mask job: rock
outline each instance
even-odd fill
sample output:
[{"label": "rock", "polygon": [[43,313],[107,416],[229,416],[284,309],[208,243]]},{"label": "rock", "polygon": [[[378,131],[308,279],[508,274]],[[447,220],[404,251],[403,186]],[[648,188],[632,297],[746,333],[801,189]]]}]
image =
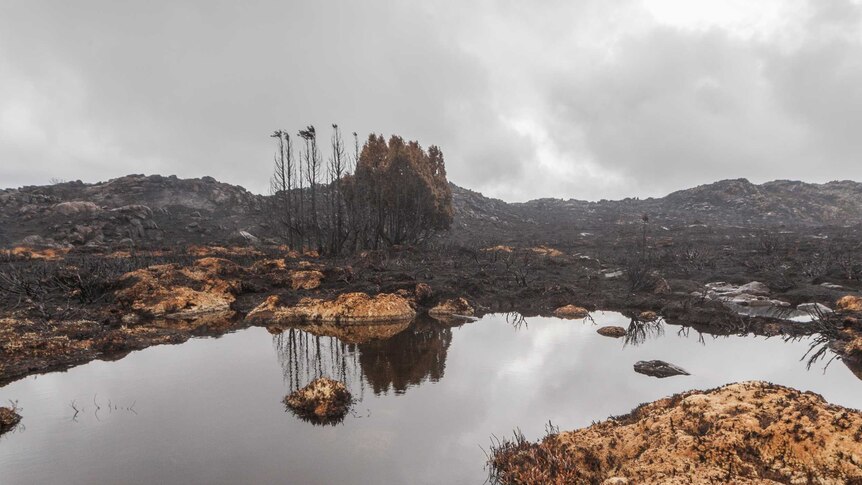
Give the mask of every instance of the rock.
[{"label": "rock", "polygon": [[467,300],[461,296],[460,298],[447,300],[434,307],[428,312],[430,316],[435,317],[464,316],[471,316],[474,314],[474,310]]},{"label": "rock", "polygon": [[822,304],[818,303],[805,303],[797,305],[797,310],[805,312],[814,317],[824,316],[833,313],[833,310],[826,306]]},{"label": "rock", "polygon": [[673,364],[658,360],[653,360],[649,361],[638,361],[633,366],[635,371],[642,374],[659,378],[663,378],[680,375],[690,375],[687,371]]},{"label": "rock", "polygon": [[625,329],[621,327],[617,326],[604,326],[597,329],[597,333],[603,336],[611,337],[616,338],[625,337],[627,333]]},{"label": "rock", "polygon": [[314,380],[306,386],[293,392],[284,398],[283,402],[288,408],[301,417],[317,424],[333,424],[342,420],[347,413],[352,403],[352,397],[343,382],[323,377]]},{"label": "rock", "polygon": [[414,292],[415,300],[419,303],[425,303],[433,297],[433,291],[429,284],[423,283],[418,283],[415,287]]},{"label": "rock", "polygon": [[589,315],[589,311],[584,308],[570,304],[556,309],[553,314],[558,318],[575,319],[580,319],[585,318]]},{"label": "rock", "polygon": [[54,210],[63,215],[94,214],[100,212],[100,207],[93,202],[83,201],[69,201],[59,203],[53,206]]},{"label": "rock", "polygon": [[622,270],[617,270],[615,271],[605,272],[604,274],[605,278],[612,279],[617,278],[623,275],[624,274]]},{"label": "rock", "polygon": [[60,248],[61,246],[53,239],[49,238],[45,238],[39,235],[30,235],[25,237],[20,241],[20,245],[23,246],[37,248]]},{"label": "rock", "polygon": [[851,295],[847,295],[839,299],[836,303],[836,309],[840,311],[851,311],[855,312],[862,311],[862,297]]},{"label": "rock", "polygon": [[722,297],[729,298],[741,295],[765,296],[770,293],[768,286],[759,282],[751,282],[744,285],[737,286],[724,282],[713,282],[705,285],[709,293]]},{"label": "rock", "polygon": [[0,435],[13,429],[22,419],[14,407],[0,407]]},{"label": "rock", "polygon": [[770,294],[770,289],[766,284],[759,282],[754,281],[746,284],[739,287],[740,292],[748,294],[761,296],[765,296]]},{"label": "rock", "polygon": [[324,278],[324,274],[320,271],[314,270],[299,270],[290,272],[291,288],[294,290],[304,289],[305,290],[310,290],[318,288],[322,279]]},{"label": "rock", "polygon": [[239,235],[244,238],[247,242],[251,244],[256,244],[260,242],[259,238],[250,233],[246,231],[239,231]]},{"label": "rock", "polygon": [[810,316],[806,313],[789,309],[790,303],[775,299],[768,298],[769,289],[765,284],[758,282],[751,282],[745,285],[737,286],[723,282],[713,282],[705,285],[706,290],[706,299],[722,302],[726,306],[741,315],[786,319],[786,320]]},{"label": "rock", "polygon": [[275,323],[281,322],[290,323],[329,323],[344,324],[411,320],[416,314],[407,300],[399,296],[391,294],[379,294],[373,297],[363,293],[344,293],[331,301],[309,298],[302,298],[297,305],[290,307],[282,306],[278,297],[273,295],[247,315],[248,320],[260,320]]},{"label": "rock", "polygon": [[825,288],[837,290],[843,290],[844,288],[843,286],[836,284],[825,282],[820,285],[821,286]]},{"label": "rock", "polygon": [[112,213],[120,214],[128,218],[134,218],[142,220],[152,218],[153,212],[149,206],[141,204],[131,204],[111,209]]},{"label": "rock", "polygon": [[820,395],[762,382],[742,382],[706,391],[690,391],[639,406],[627,415],[615,417],[582,429],[548,436],[538,443],[505,443],[493,452],[489,463],[501,483],[601,483],[611,477],[625,478],[631,483],[659,483],[671,485],[719,483],[754,484],[777,483],[807,483],[834,484],[859,483],[862,478],[862,448],[859,434],[862,429],[862,412],[827,403]]}]

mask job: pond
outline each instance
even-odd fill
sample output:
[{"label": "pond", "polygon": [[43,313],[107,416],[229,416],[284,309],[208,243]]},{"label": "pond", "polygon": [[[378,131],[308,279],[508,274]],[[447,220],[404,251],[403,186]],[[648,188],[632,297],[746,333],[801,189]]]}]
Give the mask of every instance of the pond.
[{"label": "pond", "polygon": [[[24,426],[0,438],[0,480],[3,484],[178,483],[232,484],[237,483],[481,483],[486,479],[485,454],[492,436],[506,437],[518,426],[530,440],[541,438],[549,421],[563,429],[571,429],[629,411],[638,404],[692,388],[709,388],[736,381],[760,379],[822,394],[829,402],[862,408],[862,382],[839,361],[824,370],[821,362],[808,369],[800,359],[808,348],[808,339],[786,342],[780,338],[699,335],[695,330],[660,324],[644,328],[626,341],[597,335],[598,325],[629,325],[628,318],[613,312],[595,312],[593,321],[492,315],[454,328],[433,321],[343,332],[336,338],[295,330],[272,336],[265,328],[251,328],[213,339],[196,339],[180,345],[155,347],[133,353],[118,362],[94,362],[64,372],[30,377],[0,388],[0,400],[17,400],[24,417]],[[359,400],[341,424],[321,427],[301,420],[283,408],[282,397],[320,374],[344,380]],[[659,379],[635,373],[631,367],[637,360],[661,359],[687,369],[692,375]]]}]

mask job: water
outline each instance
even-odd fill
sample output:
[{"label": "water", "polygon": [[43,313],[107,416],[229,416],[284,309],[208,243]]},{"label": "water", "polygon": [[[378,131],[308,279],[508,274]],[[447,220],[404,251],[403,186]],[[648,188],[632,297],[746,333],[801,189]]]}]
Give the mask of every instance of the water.
[{"label": "water", "polygon": [[[629,325],[625,317],[611,312],[594,314],[596,323],[531,317],[525,325],[514,325],[499,314],[456,328],[426,322],[377,330],[378,337],[394,334],[390,339],[360,343],[368,337],[366,330],[337,339],[296,331],[273,337],[263,328],[248,329],[216,339],[196,339],[180,345],[155,347],[134,353],[117,362],[94,362],[65,372],[27,378],[0,389],[0,400],[17,399],[23,409],[24,427],[0,438],[0,484],[180,483],[232,484],[237,483],[483,483],[485,454],[492,435],[508,437],[517,426],[531,439],[541,438],[548,420],[562,429],[572,429],[631,410],[637,404],[693,388],[709,388],[736,381],[758,379],[817,392],[833,403],[862,408],[862,382],[838,361],[823,374],[821,363],[808,371],[800,358],[808,348],[807,341],[784,342],[780,338],[699,336],[694,330],[682,336],[674,326],[650,327],[637,335],[638,345],[596,335],[596,325]],[[282,397],[320,372],[344,379],[359,401],[342,424],[316,427],[285,411]],[[657,379],[632,372],[633,362],[658,358],[687,368],[694,375]],[[82,411],[74,416],[71,401]]]}]

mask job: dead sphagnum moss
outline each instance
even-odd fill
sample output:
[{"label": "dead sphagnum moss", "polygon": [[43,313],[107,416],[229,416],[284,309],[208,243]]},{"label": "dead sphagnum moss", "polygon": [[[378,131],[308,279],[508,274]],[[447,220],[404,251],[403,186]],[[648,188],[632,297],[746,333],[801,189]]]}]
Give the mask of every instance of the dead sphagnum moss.
[{"label": "dead sphagnum moss", "polygon": [[505,484],[602,484],[611,479],[625,480],[629,483],[696,484],[725,484],[801,483],[834,484],[862,483],[862,412],[827,403],[820,395],[762,382],[746,382],[728,385],[708,391],[690,391],[639,406],[627,415],[612,418],[579,430],[550,434],[538,443],[529,442],[519,433],[511,440],[497,443],[492,447],[489,463],[492,481]]},{"label": "dead sphagnum moss", "polygon": [[353,402],[352,395],[343,383],[323,376],[314,380],[306,386],[293,392],[285,397],[283,401],[287,408],[302,419],[317,424],[335,424],[343,420]]}]

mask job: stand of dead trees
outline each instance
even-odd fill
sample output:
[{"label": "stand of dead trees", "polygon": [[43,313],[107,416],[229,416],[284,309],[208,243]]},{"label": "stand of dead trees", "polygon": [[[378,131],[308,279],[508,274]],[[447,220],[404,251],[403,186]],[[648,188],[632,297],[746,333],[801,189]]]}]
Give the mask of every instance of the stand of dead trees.
[{"label": "stand of dead trees", "polygon": [[453,218],[451,190],[448,185],[442,152],[434,145],[425,150],[415,141],[406,142],[394,134],[388,142],[380,135],[370,135],[360,149],[359,137],[354,131],[352,153],[345,144],[338,125],[332,125],[329,152],[325,163],[319,146],[317,132],[313,126],[300,130],[295,138],[285,130],[276,131],[271,135],[277,142],[271,186],[273,223],[277,226],[280,237],[292,248],[306,248],[333,255],[405,244],[421,243],[436,231],[448,229]]}]

